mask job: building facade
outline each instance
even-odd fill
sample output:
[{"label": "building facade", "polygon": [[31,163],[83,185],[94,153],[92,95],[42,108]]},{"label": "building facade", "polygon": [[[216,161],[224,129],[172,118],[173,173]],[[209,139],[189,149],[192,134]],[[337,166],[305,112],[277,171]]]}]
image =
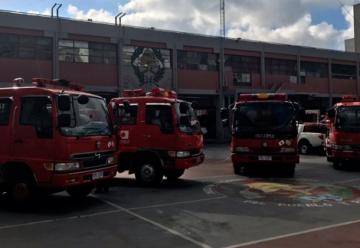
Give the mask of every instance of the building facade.
[{"label": "building facade", "polygon": [[218,37],[204,36],[193,34],[115,25],[72,20],[68,19],[6,12],[0,12],[0,82],[11,82],[14,78],[21,77],[28,81],[33,77],[62,78],[84,86],[86,90],[103,96],[109,99],[118,95],[124,89],[139,88],[150,89],[155,86],[177,90],[179,98],[194,102],[202,125],[209,131],[206,136],[209,140],[224,139],[219,113],[219,108],[233,103],[239,93],[268,92],[287,92],[291,99],[298,101],[307,109],[319,109],[323,111],[344,95],[360,95],[360,85],[359,68],[360,56],[354,53],[279,44],[274,44],[236,39],[223,39]]}]

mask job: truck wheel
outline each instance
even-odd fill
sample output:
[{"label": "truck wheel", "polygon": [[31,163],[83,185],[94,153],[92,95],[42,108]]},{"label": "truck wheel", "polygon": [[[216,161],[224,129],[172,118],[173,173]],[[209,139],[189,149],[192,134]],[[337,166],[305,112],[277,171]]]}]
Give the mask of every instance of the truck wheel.
[{"label": "truck wheel", "polygon": [[164,172],[164,173],[166,177],[169,181],[174,181],[181,177],[184,173],[185,170],[183,169],[176,169],[174,170],[169,170]]},{"label": "truck wheel", "polygon": [[233,168],[234,174],[238,175],[242,175],[244,170],[244,166],[243,166],[238,163],[233,163]]},{"label": "truck wheel", "polygon": [[151,162],[147,161],[140,164],[137,168],[135,173],[136,179],[141,185],[148,186],[155,186],[160,184],[163,178],[164,174],[162,168],[158,165],[153,162]]},{"label": "truck wheel", "polygon": [[312,148],[311,144],[307,141],[305,140],[303,140],[299,142],[298,147],[299,152],[304,155],[309,154]]},{"label": "truck wheel", "polygon": [[11,201],[17,205],[27,204],[28,203],[34,198],[35,194],[36,186],[34,180],[29,176],[23,176],[15,178],[14,178],[10,181],[8,194],[10,198]]},{"label": "truck wheel", "polygon": [[295,175],[295,170],[296,166],[295,164],[291,164],[291,165],[286,166],[286,175],[289,177],[294,177]]},{"label": "truck wheel", "polygon": [[71,197],[79,199],[87,197],[92,191],[94,187],[93,185],[82,185],[80,186],[76,186],[69,188],[66,190],[67,192]]},{"label": "truck wheel", "polygon": [[333,168],[336,170],[342,170],[343,168],[343,163],[341,161],[337,160],[333,160],[332,163],[333,161]]}]

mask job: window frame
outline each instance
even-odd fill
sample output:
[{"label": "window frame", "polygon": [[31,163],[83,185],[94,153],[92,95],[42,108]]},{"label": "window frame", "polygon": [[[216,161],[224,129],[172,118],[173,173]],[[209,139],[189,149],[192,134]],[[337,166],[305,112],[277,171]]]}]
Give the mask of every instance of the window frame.
[{"label": "window frame", "polygon": [[[0,104],[8,104],[5,101],[8,101],[8,103],[9,106],[7,110],[7,113],[5,112],[6,115],[5,116],[7,115],[7,119],[3,122],[0,121],[0,127],[8,126],[10,121],[12,105],[13,105],[13,99],[12,101],[11,97],[0,97]],[[5,102],[2,102],[3,101]]]}]

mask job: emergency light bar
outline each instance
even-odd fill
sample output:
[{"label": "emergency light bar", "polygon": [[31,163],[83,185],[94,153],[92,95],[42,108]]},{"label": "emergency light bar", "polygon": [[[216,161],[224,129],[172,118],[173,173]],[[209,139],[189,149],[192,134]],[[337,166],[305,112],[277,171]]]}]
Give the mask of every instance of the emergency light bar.
[{"label": "emergency light bar", "polygon": [[124,96],[122,97],[139,97],[146,96],[146,94],[144,90],[142,89],[136,89],[132,90],[124,90],[122,95]]},{"label": "emergency light bar", "polygon": [[152,91],[147,94],[147,95],[155,97],[160,97],[175,98],[173,99],[177,98],[177,93],[175,91],[171,90],[166,90],[162,88],[156,87],[157,88],[153,88]]},{"label": "emergency light bar", "polygon": [[346,95],[342,97],[342,102],[352,102],[357,101],[357,97],[352,95]]},{"label": "emergency light bar", "polygon": [[238,100],[239,101],[255,101],[270,100],[287,101],[288,99],[288,98],[287,94],[282,94],[264,93],[261,93],[257,94],[240,94]]},{"label": "emergency light bar", "polygon": [[144,96],[161,97],[173,98],[177,98],[177,95],[175,91],[169,90],[164,90],[166,89],[155,87],[157,88],[153,88],[150,92],[146,93],[145,92],[143,89],[125,90],[122,92],[123,97],[140,97]]},{"label": "emergency light bar", "polygon": [[46,87],[46,85],[50,85],[52,86],[64,88],[68,88],[72,90],[81,91],[83,91],[83,86],[72,84],[68,81],[63,79],[57,79],[51,80],[53,79],[37,78],[33,78],[32,80],[32,84],[38,87]]}]

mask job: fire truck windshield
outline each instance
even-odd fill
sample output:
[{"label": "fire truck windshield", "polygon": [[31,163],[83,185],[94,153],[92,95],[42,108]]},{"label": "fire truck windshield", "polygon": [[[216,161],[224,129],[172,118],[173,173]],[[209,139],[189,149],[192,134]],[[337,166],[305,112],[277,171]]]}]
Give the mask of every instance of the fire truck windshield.
[{"label": "fire truck windshield", "polygon": [[91,97],[88,98],[88,101],[84,102],[78,100],[80,96],[71,96],[71,110],[64,114],[71,114],[71,126],[61,128],[62,134],[66,136],[75,136],[79,137],[84,136],[109,135],[111,134],[111,131],[109,123],[108,114],[105,101],[99,98]]},{"label": "fire truck windshield", "polygon": [[342,130],[351,131],[355,131],[360,130],[360,107],[340,107],[337,111],[337,115],[336,122],[335,124],[338,129]]},{"label": "fire truck windshield", "polygon": [[176,109],[178,120],[179,125],[179,129],[181,132],[188,133],[199,133],[201,130],[200,124],[194,111],[190,103],[186,102],[177,102],[176,105]]},{"label": "fire truck windshield", "polygon": [[295,128],[295,109],[291,103],[273,102],[255,102],[251,103],[239,104],[235,110],[234,117],[234,128],[236,133],[240,133],[244,132],[248,133],[253,131],[257,133],[261,133],[265,131],[272,130],[270,131],[280,133],[289,132],[293,132]]}]

